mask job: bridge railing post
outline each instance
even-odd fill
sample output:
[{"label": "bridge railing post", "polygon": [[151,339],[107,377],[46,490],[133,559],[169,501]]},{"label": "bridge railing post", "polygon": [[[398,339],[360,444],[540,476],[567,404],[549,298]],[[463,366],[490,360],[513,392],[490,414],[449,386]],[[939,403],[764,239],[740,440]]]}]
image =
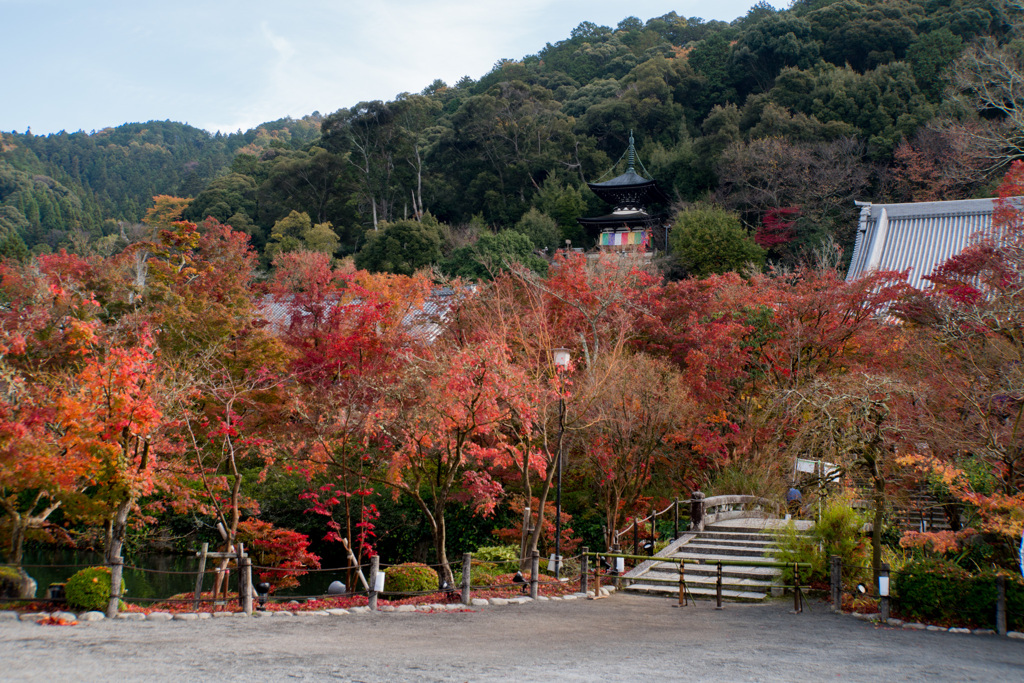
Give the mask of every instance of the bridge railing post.
[{"label": "bridge railing post", "polygon": [[705,495],[699,491],[692,492],[690,503],[690,531],[694,531],[698,532],[704,530],[705,509],[704,504]]}]

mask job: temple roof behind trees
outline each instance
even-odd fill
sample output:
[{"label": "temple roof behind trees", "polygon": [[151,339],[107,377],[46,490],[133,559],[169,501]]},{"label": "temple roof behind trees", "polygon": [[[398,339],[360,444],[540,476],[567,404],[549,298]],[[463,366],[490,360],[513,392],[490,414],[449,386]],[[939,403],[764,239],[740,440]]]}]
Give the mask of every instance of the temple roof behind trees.
[{"label": "temple roof behind trees", "polygon": [[992,198],[967,200],[892,204],[857,203],[861,211],[856,239],[846,281],[852,281],[872,271],[892,270],[901,272],[910,269],[907,283],[920,290],[930,286],[925,279],[935,268],[980,239],[992,236],[992,216],[996,201]]}]

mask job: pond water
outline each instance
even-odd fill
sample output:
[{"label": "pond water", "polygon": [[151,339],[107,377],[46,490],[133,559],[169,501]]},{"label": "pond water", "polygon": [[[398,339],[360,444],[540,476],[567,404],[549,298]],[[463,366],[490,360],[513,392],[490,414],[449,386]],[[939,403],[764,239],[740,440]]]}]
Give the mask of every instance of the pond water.
[{"label": "pond water", "polygon": [[[194,591],[199,558],[193,555],[145,554],[126,559],[124,574],[127,600],[138,599],[164,599],[176,594]],[[48,586],[53,583],[63,583],[80,569],[103,564],[102,555],[96,552],[46,548],[26,548],[23,563],[25,570],[37,583],[36,598],[45,598]],[[346,581],[344,569],[339,571],[315,572],[299,578],[300,586],[273,592],[275,596],[324,595],[332,580]],[[214,575],[209,572],[204,578],[203,591],[212,590]],[[207,571],[214,567],[214,560],[207,559]],[[231,587],[234,591],[236,574],[232,571]],[[254,571],[254,582],[258,580]]]}]

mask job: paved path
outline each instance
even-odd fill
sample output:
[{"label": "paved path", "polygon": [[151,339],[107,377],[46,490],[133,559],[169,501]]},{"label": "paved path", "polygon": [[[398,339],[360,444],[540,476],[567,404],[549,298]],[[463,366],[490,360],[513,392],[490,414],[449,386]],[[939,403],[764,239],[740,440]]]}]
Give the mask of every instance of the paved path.
[{"label": "paved path", "polygon": [[719,612],[708,601],[682,610],[663,598],[617,595],[608,599],[484,608],[472,613],[405,613],[253,619],[214,619],[197,622],[101,622],[70,627],[43,627],[30,623],[0,622],[0,680],[125,681],[281,680],[404,681],[673,681],[1024,681],[1024,642],[997,637],[908,631],[887,628],[828,613],[820,602],[802,615],[789,614],[787,601],[751,605],[729,604]]}]

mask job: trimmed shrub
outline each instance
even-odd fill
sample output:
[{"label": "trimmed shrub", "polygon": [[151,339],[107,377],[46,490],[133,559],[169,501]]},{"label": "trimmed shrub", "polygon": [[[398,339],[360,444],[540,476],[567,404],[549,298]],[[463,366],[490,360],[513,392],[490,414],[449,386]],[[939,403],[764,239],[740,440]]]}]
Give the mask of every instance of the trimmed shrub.
[{"label": "trimmed shrub", "polygon": [[489,572],[496,575],[509,573],[513,573],[519,570],[520,548],[516,545],[504,545],[502,546],[488,546],[477,548],[473,553],[474,562],[486,563]]},{"label": "trimmed shrub", "polygon": [[[940,559],[927,559],[910,563],[893,577],[893,591],[899,611],[904,615],[918,620],[992,628],[995,624],[997,593],[995,583],[996,573],[990,570],[973,575],[951,562]],[[1006,575],[1007,623],[1009,629],[1014,630],[1024,627],[1024,581],[1014,575]]]},{"label": "trimmed shrub", "polygon": [[437,572],[427,565],[420,563],[405,563],[386,569],[385,593],[398,593],[435,591],[439,589],[439,577]]},{"label": "trimmed shrub", "polygon": [[[68,606],[74,609],[89,611],[105,611],[110,596],[111,578],[111,570],[107,567],[100,566],[86,568],[76,573],[66,582],[65,593]],[[124,594],[124,582],[122,578],[120,593]]]},{"label": "trimmed shrub", "polygon": [[21,592],[22,578],[18,570],[14,567],[5,567],[0,567],[0,597],[5,598],[21,598]]}]

